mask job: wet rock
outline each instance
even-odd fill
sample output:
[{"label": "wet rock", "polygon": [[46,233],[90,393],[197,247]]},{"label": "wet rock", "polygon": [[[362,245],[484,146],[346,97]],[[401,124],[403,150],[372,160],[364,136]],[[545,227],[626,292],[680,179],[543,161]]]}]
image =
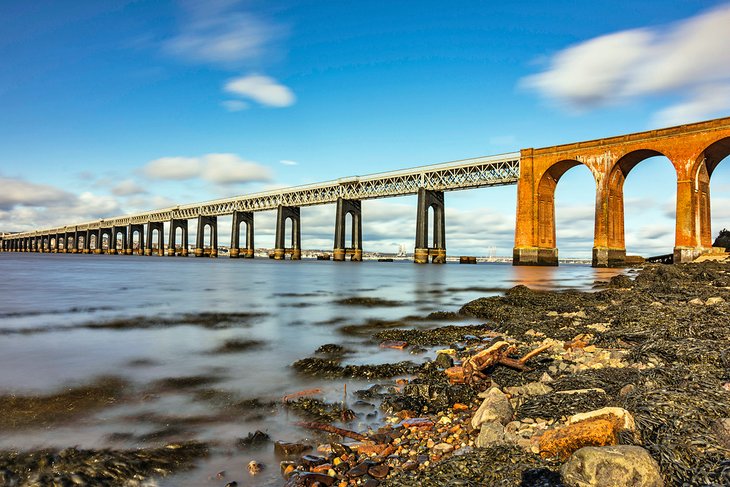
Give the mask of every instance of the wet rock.
[{"label": "wet rock", "polygon": [[238,487],[238,483],[237,481],[233,481],[225,484],[225,487]]},{"label": "wet rock", "polygon": [[434,361],[437,366],[446,369],[452,367],[454,364],[454,360],[449,354],[445,353],[439,353]]},{"label": "wet rock", "polygon": [[248,463],[247,468],[248,472],[252,475],[256,475],[262,471],[264,467],[264,465],[254,460],[253,460]]},{"label": "wet rock", "polygon": [[325,458],[319,456],[313,455],[305,455],[301,457],[301,462],[305,467],[310,468],[324,464],[327,462]]},{"label": "wet rock", "polygon": [[362,462],[347,471],[346,475],[350,478],[358,478],[363,476],[367,474],[369,469],[371,465],[369,462]]},{"label": "wet rock", "polygon": [[274,444],[274,450],[276,454],[284,457],[296,455],[300,454],[311,449],[311,445],[300,443],[280,441],[276,441]]},{"label": "wet rock", "polygon": [[664,483],[657,463],[645,449],[637,446],[619,445],[621,446],[591,447],[582,448],[575,452],[561,469],[561,476],[564,483],[569,487],[621,487],[625,486],[640,487],[663,487]]},{"label": "wet rock", "polygon": [[557,458],[565,460],[576,451],[587,446],[601,446],[614,445],[618,443],[618,429],[615,421],[599,418],[595,418],[548,430],[539,438],[539,453],[544,458]]},{"label": "wet rock", "polygon": [[254,433],[249,432],[247,438],[239,438],[236,443],[239,449],[246,449],[258,447],[266,444],[271,441],[269,435],[257,429]]},{"label": "wet rock", "polygon": [[380,348],[393,349],[402,350],[408,346],[408,344],[406,341],[398,340],[386,340],[381,342],[379,346]]},{"label": "wet rock", "polygon": [[368,474],[376,479],[382,479],[386,478],[390,470],[390,468],[387,464],[384,463],[376,465],[373,465],[368,468]]},{"label": "wet rock", "polygon": [[475,442],[475,446],[479,448],[484,448],[495,445],[505,443],[505,428],[501,423],[494,421],[490,422],[485,422],[481,425],[480,432]]},{"label": "wet rock", "polygon": [[726,302],[724,301],[726,300],[721,297],[711,297],[706,300],[704,304],[708,306],[712,306],[718,304]]},{"label": "wet rock", "polygon": [[452,444],[446,443],[440,443],[435,445],[434,445],[433,449],[432,449],[435,454],[442,455],[452,452],[454,450],[454,446]]},{"label": "wet rock", "polygon": [[491,422],[495,421],[505,425],[512,420],[514,412],[509,400],[505,394],[496,387],[492,387],[483,395],[484,400],[474,415],[471,422],[473,428],[478,430],[484,422]]},{"label": "wet rock", "polygon": [[310,472],[295,472],[290,478],[285,485],[285,487],[308,487],[316,485],[329,486],[333,485],[336,479],[334,478],[322,473]]}]

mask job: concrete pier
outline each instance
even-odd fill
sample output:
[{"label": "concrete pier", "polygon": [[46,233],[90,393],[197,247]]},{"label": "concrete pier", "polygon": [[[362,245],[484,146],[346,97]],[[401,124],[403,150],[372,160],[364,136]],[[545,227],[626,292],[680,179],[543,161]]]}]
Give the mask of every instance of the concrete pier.
[{"label": "concrete pier", "polygon": [[[416,238],[414,254],[414,263],[429,263],[429,257],[432,263],[445,263],[446,259],[445,232],[445,216],[444,191],[433,191],[420,188],[418,192],[418,204],[416,228]],[[434,219],[433,226],[433,246],[429,247],[428,242],[429,238],[429,210],[433,208]]]},{"label": "concrete pier", "polygon": [[[291,260],[301,260],[301,232],[300,211],[300,207],[295,207],[279,205],[277,212],[277,220],[274,259],[279,260],[284,260],[287,254],[290,255]],[[286,248],[286,224],[287,220],[291,220],[291,247]]]},{"label": "concrete pier", "polygon": [[[338,198],[337,202],[335,228],[335,234],[333,256],[333,261],[345,261],[347,254],[351,256],[351,261],[362,261],[362,218],[361,201]],[[352,219],[351,247],[346,247],[346,221],[349,214]]]},{"label": "concrete pier", "polygon": [[154,232],[157,231],[157,246],[156,253],[160,256],[164,256],[164,222],[149,222],[147,226],[147,231],[146,246],[144,251],[144,255],[151,256],[155,250],[153,247],[154,236]]},{"label": "concrete pier", "polygon": [[[208,257],[216,258],[218,254],[217,229],[217,217],[200,215],[198,218],[198,223],[196,240],[195,257],[201,257],[205,256]],[[206,226],[210,227],[211,236],[210,239],[210,250],[206,249],[205,246],[204,232]]]},{"label": "concrete pier", "polygon": [[[234,211],[232,215],[232,220],[231,243],[229,253],[230,258],[254,258],[254,219],[253,212]],[[240,228],[242,223],[246,223],[246,230],[245,245],[242,249],[240,239]]]},{"label": "concrete pier", "polygon": [[[188,219],[172,219],[170,223],[167,254],[169,256],[179,256],[188,257]],[[177,247],[176,237],[178,228],[181,229],[181,237],[180,248]]]},{"label": "concrete pier", "polygon": [[[134,254],[143,255],[145,246],[144,245],[145,238],[144,237],[144,224],[130,224],[128,228],[128,241],[127,248],[125,252],[126,254],[130,255]],[[134,236],[136,232],[138,235],[138,246],[136,250],[134,247]]]}]

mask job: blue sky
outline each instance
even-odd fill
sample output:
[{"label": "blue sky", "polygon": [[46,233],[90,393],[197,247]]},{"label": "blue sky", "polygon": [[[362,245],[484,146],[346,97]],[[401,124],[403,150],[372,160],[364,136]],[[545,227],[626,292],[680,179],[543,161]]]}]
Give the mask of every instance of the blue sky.
[{"label": "blue sky", "polygon": [[[317,181],[627,133],[730,114],[729,3],[706,1],[628,2],[478,2],[232,1],[5,1],[0,3],[0,229],[10,231],[73,223],[131,212]],[[512,254],[516,187],[447,193],[447,247],[450,253],[484,255],[494,246],[501,255]],[[674,175],[667,159],[657,158],[640,163],[626,182],[628,253],[663,253],[672,249]],[[558,243],[562,256],[589,256],[592,244],[594,188],[590,173],[582,166],[567,173],[557,190]],[[366,250],[396,251],[399,244],[413,245],[415,222],[414,197],[364,202],[364,237]],[[331,248],[334,207],[303,208],[303,245],[307,248]],[[730,164],[721,164],[712,178],[714,232],[730,224]],[[273,246],[273,212],[256,214],[257,246]],[[221,240],[228,239],[228,230],[222,221]]]}]

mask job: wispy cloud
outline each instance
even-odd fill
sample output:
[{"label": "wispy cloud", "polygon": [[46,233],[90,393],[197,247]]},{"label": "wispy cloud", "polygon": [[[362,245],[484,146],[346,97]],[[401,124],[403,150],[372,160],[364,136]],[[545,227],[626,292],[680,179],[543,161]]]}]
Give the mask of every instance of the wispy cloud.
[{"label": "wispy cloud", "polygon": [[296,98],[292,91],[287,87],[278,83],[276,80],[267,76],[256,74],[252,74],[229,80],[224,87],[226,92],[253,100],[263,105],[274,107],[286,107],[291,105],[295,102]]},{"label": "wispy cloud", "polygon": [[146,190],[131,179],[127,179],[120,182],[114,186],[111,190],[114,195],[119,196],[128,196],[142,194],[146,193]]},{"label": "wispy cloud", "polygon": [[[188,0],[183,3],[183,16],[177,33],[164,42],[163,49],[168,53],[189,62],[211,65],[229,71],[260,70],[262,65],[269,63],[277,50],[276,45],[286,31],[284,27],[265,18],[260,12],[254,14],[241,0]],[[292,105],[296,100],[292,90],[271,77],[259,74],[247,74],[228,81],[223,88],[225,92],[271,107],[284,107]],[[240,112],[250,107],[247,102],[240,100],[226,100],[221,102],[222,107],[231,112]]]},{"label": "wispy cloud", "polygon": [[644,97],[663,95],[678,96],[681,100],[656,114],[656,123],[677,124],[726,113],[730,106],[730,43],[730,5],[725,5],[668,26],[622,31],[588,40],[560,51],[552,57],[546,70],[523,79],[522,85],[537,92],[568,110],[580,112]]},{"label": "wispy cloud", "polygon": [[253,182],[267,182],[272,180],[273,176],[269,168],[254,162],[244,160],[235,154],[223,153],[213,153],[197,157],[166,157],[153,160],[146,164],[141,170],[142,174],[152,179],[165,180],[181,180],[200,179],[217,184],[224,185]]},{"label": "wispy cloud", "polygon": [[249,104],[247,102],[240,100],[224,100],[221,104],[227,111],[232,112],[237,112],[245,110],[249,108]]},{"label": "wispy cloud", "polygon": [[282,28],[242,8],[242,2],[231,0],[189,0],[182,3],[184,14],[177,33],[164,43],[165,50],[186,60],[235,68],[261,57],[271,48],[272,42],[282,34]]},{"label": "wispy cloud", "polygon": [[298,165],[298,163],[297,161],[289,160],[282,160],[281,159],[280,164],[289,166],[293,166]]}]

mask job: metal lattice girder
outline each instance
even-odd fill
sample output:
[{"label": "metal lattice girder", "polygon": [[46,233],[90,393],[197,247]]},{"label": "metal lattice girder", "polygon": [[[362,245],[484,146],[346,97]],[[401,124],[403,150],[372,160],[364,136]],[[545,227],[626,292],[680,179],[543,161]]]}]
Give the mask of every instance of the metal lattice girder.
[{"label": "metal lattice girder", "polygon": [[231,214],[235,211],[262,211],[275,209],[280,205],[297,207],[333,203],[339,198],[358,200],[400,196],[416,194],[420,188],[439,191],[450,191],[492,186],[516,184],[519,178],[520,153],[516,152],[502,155],[469,159],[365,176],[356,176],[320,183],[234,197],[230,198],[155,210],[138,214],[105,219],[65,227],[13,234],[14,238],[69,232],[92,230],[153,222],[163,222],[175,219],[191,219],[200,216],[218,216]]}]

